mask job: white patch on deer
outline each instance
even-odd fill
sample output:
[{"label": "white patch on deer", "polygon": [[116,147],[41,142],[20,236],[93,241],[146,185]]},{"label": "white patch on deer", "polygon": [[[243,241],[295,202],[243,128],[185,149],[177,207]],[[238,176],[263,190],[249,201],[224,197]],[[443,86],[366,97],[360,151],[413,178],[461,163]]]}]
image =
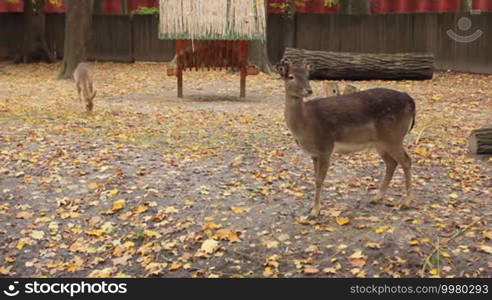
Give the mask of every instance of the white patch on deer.
[{"label": "white patch on deer", "polygon": [[334,146],[334,152],[343,154],[348,153],[356,152],[360,151],[373,147],[373,143],[350,143],[336,142]]}]

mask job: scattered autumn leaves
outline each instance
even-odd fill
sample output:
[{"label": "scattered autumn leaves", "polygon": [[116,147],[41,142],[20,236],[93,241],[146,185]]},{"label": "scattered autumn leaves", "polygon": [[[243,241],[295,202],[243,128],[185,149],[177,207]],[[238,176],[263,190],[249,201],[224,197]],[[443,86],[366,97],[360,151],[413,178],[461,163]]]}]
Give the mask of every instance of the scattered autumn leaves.
[{"label": "scattered autumn leaves", "polygon": [[[0,276],[63,276],[118,277],[137,276],[236,277],[266,276],[270,277],[319,276],[338,277],[491,276],[490,183],[492,161],[468,157],[466,153],[467,133],[489,121],[482,107],[490,104],[489,75],[437,74],[435,80],[422,82],[358,82],[360,88],[387,86],[408,92],[416,99],[418,110],[417,124],[407,142],[413,160],[418,208],[407,210],[398,209],[404,185],[400,174],[396,175],[388,195],[382,204],[370,205],[368,200],[375,191],[382,163],[374,152],[334,158],[323,194],[321,217],[315,221],[306,217],[313,192],[311,162],[296,146],[284,125],[281,82],[274,76],[261,75],[248,78],[248,101],[229,97],[238,93],[237,75],[217,72],[186,74],[188,100],[175,99],[175,79],[166,77],[164,64],[124,64],[96,63],[95,69],[97,97],[95,114],[89,117],[83,113],[72,82],[54,80],[58,66],[41,64],[6,66],[7,75],[0,74],[0,224]],[[314,89],[322,91],[322,83],[313,82]]]}]

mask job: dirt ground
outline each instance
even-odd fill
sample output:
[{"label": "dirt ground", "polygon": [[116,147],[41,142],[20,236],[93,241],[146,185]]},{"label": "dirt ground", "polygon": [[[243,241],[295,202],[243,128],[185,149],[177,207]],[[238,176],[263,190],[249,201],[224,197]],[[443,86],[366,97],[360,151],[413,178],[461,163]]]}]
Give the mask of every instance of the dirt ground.
[{"label": "dirt ground", "polygon": [[[55,81],[59,64],[4,65],[0,78],[0,276],[95,277],[293,277],[314,276],[341,277],[492,277],[491,211],[492,159],[470,157],[467,153],[468,136],[472,130],[492,123],[492,76],[454,73],[438,73],[430,81],[365,81],[352,83],[360,88],[389,87],[409,93],[417,103],[417,125],[405,141],[412,160],[416,197],[415,208],[399,209],[404,192],[402,170],[398,168],[383,204],[369,204],[384,171],[384,165],[375,152],[364,152],[342,156],[334,155],[322,196],[322,216],[315,221],[307,219],[314,193],[313,172],[310,159],[298,149],[283,120],[283,84],[277,75],[260,75],[248,78],[247,99],[239,99],[239,75],[222,72],[185,72],[185,99],[176,98],[175,78],[166,76],[165,63],[118,64],[114,63],[95,63],[95,113],[87,115],[78,101],[73,81]],[[322,82],[312,82],[316,95],[323,95]]]}]

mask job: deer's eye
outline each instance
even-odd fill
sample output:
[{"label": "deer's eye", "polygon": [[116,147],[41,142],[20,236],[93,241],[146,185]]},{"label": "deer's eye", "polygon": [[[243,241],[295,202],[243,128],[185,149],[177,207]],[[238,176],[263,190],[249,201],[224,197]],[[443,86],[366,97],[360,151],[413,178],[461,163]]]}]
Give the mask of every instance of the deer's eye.
[{"label": "deer's eye", "polygon": [[294,77],[293,75],[289,75],[288,78],[289,79],[291,80],[295,78]]}]

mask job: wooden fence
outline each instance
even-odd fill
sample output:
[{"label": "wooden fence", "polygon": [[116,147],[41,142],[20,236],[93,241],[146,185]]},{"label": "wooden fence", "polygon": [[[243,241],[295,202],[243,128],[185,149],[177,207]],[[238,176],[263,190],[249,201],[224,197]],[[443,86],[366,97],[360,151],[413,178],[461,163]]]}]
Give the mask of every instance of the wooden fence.
[{"label": "wooden fence", "polygon": [[[387,14],[381,15],[301,14],[297,14],[295,47],[313,50],[380,53],[415,52],[434,53],[436,61],[435,66],[439,69],[492,74],[492,12],[483,12],[477,15],[458,13]],[[93,25],[93,37],[90,49],[90,59],[130,62],[135,61],[170,61],[174,56],[174,41],[159,41],[157,31],[158,17],[150,15],[120,16],[114,15],[95,15]],[[19,50],[22,40],[22,14],[9,13],[0,15],[0,57],[13,57]],[[271,61],[275,63],[282,57],[284,49],[282,16],[271,14],[268,19],[268,50]],[[57,57],[61,58],[63,54],[64,24],[64,14],[48,14],[46,19],[48,42],[50,48],[56,51]],[[447,34],[448,29],[461,36],[469,36],[480,30],[481,36],[473,42],[461,43],[454,40]],[[460,18],[470,18],[472,26],[468,31],[462,31],[463,27],[458,26]]]},{"label": "wooden fence", "polygon": [[[452,70],[492,74],[492,12],[483,12],[478,15],[459,13],[391,14],[379,15],[366,15],[298,14],[296,21],[296,34],[295,47],[304,49],[349,52],[389,53],[419,52],[433,53],[435,57],[435,68],[442,70]],[[269,30],[269,55],[272,61],[278,61],[283,55],[282,27],[279,15],[271,15]],[[464,43],[453,40],[448,34],[449,30],[462,37],[477,35],[481,36],[472,42]],[[458,24],[461,18],[468,18],[471,22],[471,28],[463,32]]]}]

